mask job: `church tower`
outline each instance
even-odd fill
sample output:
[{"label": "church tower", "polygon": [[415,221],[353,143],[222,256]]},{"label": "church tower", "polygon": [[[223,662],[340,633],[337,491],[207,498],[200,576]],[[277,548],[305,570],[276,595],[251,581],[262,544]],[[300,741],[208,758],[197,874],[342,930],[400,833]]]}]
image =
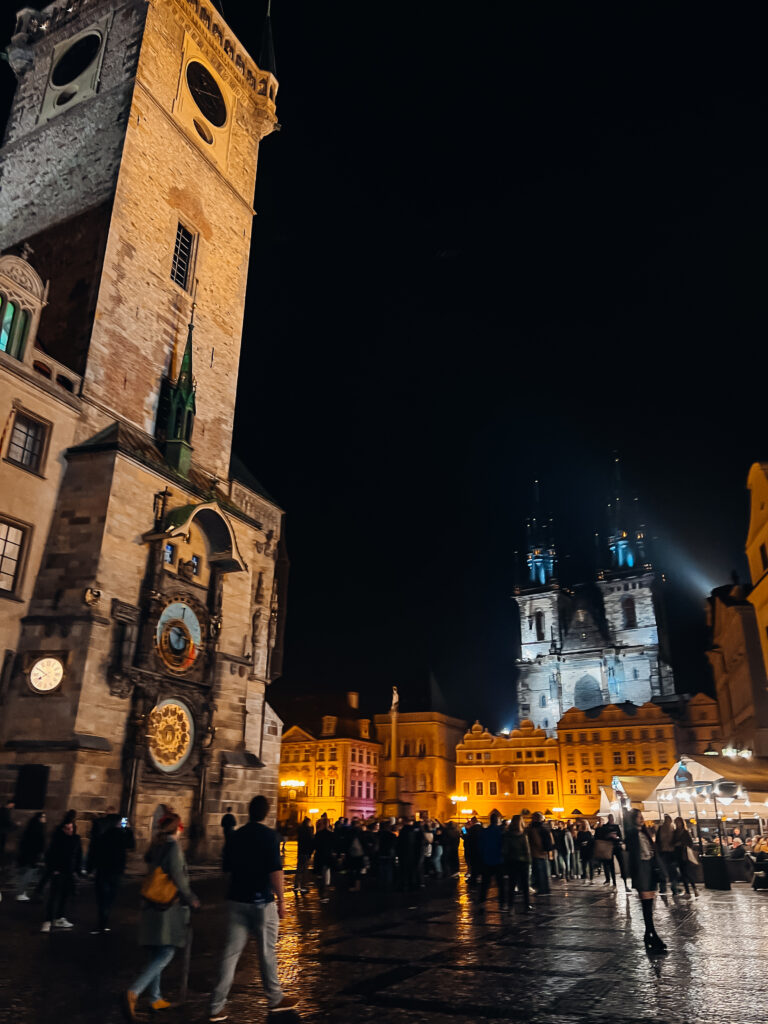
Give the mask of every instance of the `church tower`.
[{"label": "church tower", "polygon": [[0,156],[0,562],[2,673],[0,680],[0,791],[32,809],[76,807],[86,817],[111,805],[129,815],[144,841],[155,805],[166,801],[215,837],[221,802],[244,805],[256,789],[276,797],[280,722],[266,703],[266,685],[280,673],[286,558],[282,543],[282,510],[230,453],[252,224],[254,187],[261,140],[276,128],[277,79],[268,17],[258,65],[208,0],[60,0],[41,11],[21,10],[7,55],[19,82]]}]

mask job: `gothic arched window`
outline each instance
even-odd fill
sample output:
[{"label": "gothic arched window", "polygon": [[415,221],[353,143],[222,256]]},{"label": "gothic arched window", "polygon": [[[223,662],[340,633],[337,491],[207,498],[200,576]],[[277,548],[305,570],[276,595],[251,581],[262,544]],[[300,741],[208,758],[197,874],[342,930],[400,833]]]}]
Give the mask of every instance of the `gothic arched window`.
[{"label": "gothic arched window", "polygon": [[637,628],[637,619],[635,602],[633,597],[627,597],[622,599],[622,608],[624,624],[624,628]]},{"label": "gothic arched window", "polygon": [[539,699],[539,707],[543,708],[547,707],[547,695],[542,693]]},{"label": "gothic arched window", "polygon": [[542,641],[545,640],[545,616],[543,611],[537,611],[535,614],[535,620],[536,636],[538,641]]}]

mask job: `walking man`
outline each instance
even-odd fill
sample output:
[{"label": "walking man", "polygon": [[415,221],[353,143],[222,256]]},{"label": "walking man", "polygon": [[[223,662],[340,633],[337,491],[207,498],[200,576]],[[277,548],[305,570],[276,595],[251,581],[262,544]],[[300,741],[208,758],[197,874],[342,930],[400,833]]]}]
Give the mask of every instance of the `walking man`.
[{"label": "walking man", "polygon": [[223,867],[231,876],[229,891],[229,921],[219,979],[211,998],[210,1022],[220,1022],[229,1019],[224,1007],[232,985],[239,958],[250,935],[256,939],[262,980],[270,1012],[292,1010],[299,1002],[298,998],[284,995],[278,980],[276,960],[276,945],[280,920],[285,916],[284,883],[278,834],[263,824],[269,809],[269,800],[260,794],[252,799],[249,806],[249,822],[231,835],[224,851]]},{"label": "walking man", "polygon": [[133,832],[128,823],[127,818],[122,818],[115,813],[109,813],[94,831],[90,841],[86,866],[89,873],[93,872],[95,876],[95,888],[98,916],[97,924],[92,934],[110,932],[110,916],[126,866],[127,853],[135,848]]},{"label": "walking man", "polygon": [[308,881],[308,871],[315,844],[314,832],[310,818],[305,817],[298,830],[297,841],[297,864],[293,887],[294,894],[307,894],[309,890]]}]

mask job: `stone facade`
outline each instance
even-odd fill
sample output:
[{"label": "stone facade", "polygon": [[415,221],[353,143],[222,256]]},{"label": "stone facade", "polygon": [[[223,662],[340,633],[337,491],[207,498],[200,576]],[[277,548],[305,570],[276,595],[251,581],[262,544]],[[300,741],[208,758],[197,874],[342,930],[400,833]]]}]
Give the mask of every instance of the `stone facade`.
[{"label": "stone facade", "polygon": [[466,722],[435,711],[398,713],[395,732],[396,749],[394,759],[392,744],[392,712],[374,717],[376,735],[383,748],[381,763],[381,794],[388,799],[388,806],[379,808],[389,814],[390,808],[403,804],[412,814],[446,820],[454,813],[450,797],[455,793],[456,777],[455,748],[466,727]]},{"label": "stone facade", "polygon": [[760,756],[768,756],[768,687],[755,610],[749,599],[749,589],[737,583],[714,589],[707,602],[707,617],[711,640],[711,644],[707,654],[714,678],[725,747],[749,750]]},{"label": "stone facade", "polygon": [[[19,84],[0,161],[2,196],[0,276],[0,317],[24,314],[0,340],[0,532],[9,571],[0,576],[2,662],[0,784],[3,796],[23,793],[29,811],[43,805],[53,816],[72,805],[84,820],[112,805],[130,816],[142,845],[158,803],[171,803],[216,854],[222,806],[232,804],[243,819],[251,796],[262,791],[276,810],[282,722],[266,701],[267,686],[280,672],[287,559],[281,538],[283,514],[272,498],[229,459],[259,142],[275,125],[276,79],[247,55],[212,6],[192,0],[85,0],[20,14],[10,53]],[[169,459],[175,424],[164,422],[164,397],[184,387],[189,415],[179,441],[187,459]],[[207,88],[195,94],[193,68]]]},{"label": "stone facade", "polygon": [[659,580],[645,554],[645,528],[638,524],[631,529],[620,526],[625,518],[620,499],[615,499],[607,555],[610,568],[599,572],[595,582],[564,588],[557,579],[557,560],[551,522],[539,513],[528,520],[527,584],[515,588],[520,624],[521,647],[518,662],[517,694],[519,715],[553,736],[560,716],[573,706],[583,709],[627,700],[639,705],[675,690],[660,625],[663,621]]},{"label": "stone facade", "polygon": [[747,485],[750,492],[750,519],[746,547],[746,552],[752,585],[748,598],[755,610],[758,635],[762,651],[765,669],[768,675],[768,463],[754,463],[751,468],[748,477]]}]

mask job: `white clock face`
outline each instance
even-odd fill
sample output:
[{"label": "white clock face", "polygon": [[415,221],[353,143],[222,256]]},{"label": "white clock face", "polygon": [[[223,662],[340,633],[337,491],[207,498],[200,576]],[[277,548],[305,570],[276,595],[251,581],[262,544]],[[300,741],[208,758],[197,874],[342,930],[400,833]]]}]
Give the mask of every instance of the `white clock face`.
[{"label": "white clock face", "polygon": [[64,672],[63,663],[56,657],[46,657],[37,660],[31,668],[29,676],[30,683],[33,689],[39,692],[49,692],[56,689],[61,683]]},{"label": "white clock face", "polygon": [[164,608],[158,620],[156,631],[156,643],[160,656],[168,669],[176,673],[182,673],[191,668],[198,656],[202,640],[202,631],[201,624],[192,608],[184,601],[174,600]]}]

